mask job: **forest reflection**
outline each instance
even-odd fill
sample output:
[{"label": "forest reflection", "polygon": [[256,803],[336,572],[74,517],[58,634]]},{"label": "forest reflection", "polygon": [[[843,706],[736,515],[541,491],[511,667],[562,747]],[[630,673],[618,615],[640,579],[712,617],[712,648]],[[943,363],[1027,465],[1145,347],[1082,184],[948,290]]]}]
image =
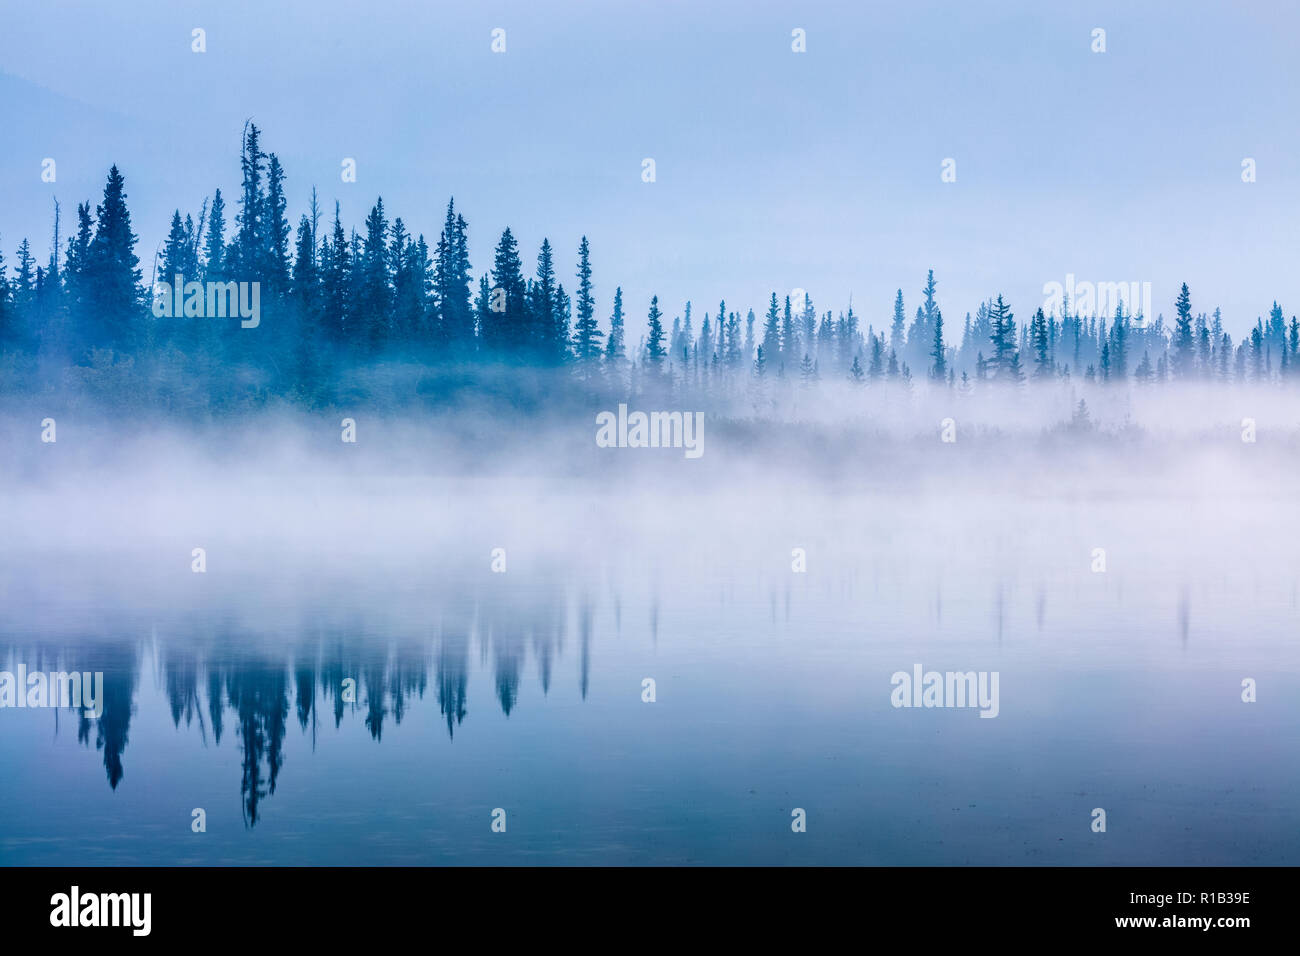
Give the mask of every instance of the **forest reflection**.
[{"label": "forest reflection", "polygon": [[[232,737],[242,756],[240,789],[245,824],[256,825],[263,800],[274,794],[283,765],[286,736],[294,720],[315,748],[321,726],[342,727],[346,721],[361,720],[373,741],[381,742],[386,727],[406,720],[413,703],[432,694],[451,739],[470,714],[468,695],[471,651],[477,650],[491,670],[497,705],[508,717],[517,707],[522,676],[531,655],[543,692],[549,692],[555,668],[564,651],[570,607],[560,587],[537,587],[487,600],[450,598],[425,627],[408,632],[377,633],[360,612],[309,619],[287,643],[279,631],[259,634],[245,626],[223,625],[196,614],[154,623],[148,638],[140,638],[137,621],[104,622],[96,636],[68,636],[31,644],[0,640],[0,661],[21,660],[31,669],[103,672],[104,710],[97,721],[75,712],[77,740],[101,752],[108,785],[115,790],[124,777],[131,725],[146,665],[152,660],[174,727],[193,731],[204,746],[226,746]],[[574,609],[581,645],[578,657],[580,695],[587,697],[593,614],[591,602],[582,596]],[[55,734],[62,733],[57,711]]]}]

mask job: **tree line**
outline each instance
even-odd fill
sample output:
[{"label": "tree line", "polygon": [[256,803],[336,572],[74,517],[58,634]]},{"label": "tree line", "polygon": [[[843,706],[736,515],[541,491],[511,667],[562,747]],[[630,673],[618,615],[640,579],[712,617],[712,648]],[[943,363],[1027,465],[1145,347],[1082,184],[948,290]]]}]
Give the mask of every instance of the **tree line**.
[{"label": "tree line", "polygon": [[[1093,382],[1146,384],[1179,379],[1257,382],[1292,378],[1300,349],[1300,322],[1276,304],[1238,344],[1224,329],[1220,311],[1194,313],[1186,283],[1175,302],[1175,323],[1131,313],[1121,300],[1111,316],[1071,312],[1071,302],[1019,321],[1000,294],[967,313],[955,344],[936,299],[937,283],[931,270],[910,321],[899,289],[889,321],[865,326],[853,309],[819,311],[808,296],[770,296],[762,319],[720,303],[696,324],[691,302],[669,325],[657,295],[648,304],[643,333],[630,342],[622,289],[615,288],[609,313],[598,317],[589,244],[583,236],[568,290],[549,240],[543,239],[531,272],[509,227],[496,243],[490,268],[476,275],[469,259],[468,225],[452,198],[433,246],[377,199],[359,231],[343,226],[337,201],[328,220],[315,190],[294,228],[288,219],[285,169],[250,121],[240,137],[241,186],[232,211],[219,188],[194,212],[174,211],[166,238],[147,265],[139,258],[123,174],[112,166],[99,204],[78,203],[74,228],[64,237],[61,209],[56,200],[50,256],[41,265],[24,237],[9,268],[0,249],[0,389],[29,390],[42,382],[81,383],[109,398],[115,391],[145,389],[166,405],[209,406],[279,397],[312,405],[338,400],[340,378],[356,367],[404,361],[430,367],[470,365],[565,369],[577,382],[621,390],[661,386],[725,392],[782,380],[808,387],[824,380],[907,384],[917,377],[964,390],[1029,380],[1082,378]],[[259,283],[264,320],[254,337],[207,317],[156,318],[151,308],[159,283],[170,286],[178,275],[187,283]]]}]

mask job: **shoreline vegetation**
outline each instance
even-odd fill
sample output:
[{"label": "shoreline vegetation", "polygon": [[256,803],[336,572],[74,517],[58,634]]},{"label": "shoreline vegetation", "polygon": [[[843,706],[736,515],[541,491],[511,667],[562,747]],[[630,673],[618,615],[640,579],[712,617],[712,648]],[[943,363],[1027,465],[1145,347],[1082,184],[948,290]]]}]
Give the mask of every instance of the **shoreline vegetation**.
[{"label": "shoreline vegetation", "polygon": [[1258,388],[1299,382],[1300,322],[1277,304],[1235,345],[1219,311],[1195,313],[1185,283],[1175,304],[1174,323],[1133,313],[1118,299],[1113,314],[1080,315],[1067,297],[1024,320],[997,294],[954,323],[938,308],[932,270],[910,318],[901,288],[889,316],[877,323],[848,310],[819,310],[800,289],[754,308],[685,308],[670,321],[657,295],[649,302],[643,330],[618,286],[598,312],[589,244],[582,238],[573,280],[565,284],[549,241],[543,241],[531,276],[509,227],[501,235],[489,270],[474,270],[468,258],[468,224],[452,200],[433,244],[376,201],[360,232],[326,217],[313,187],[309,208],[291,229],[282,166],[251,122],[240,137],[241,189],[230,206],[219,189],[194,213],[174,212],[168,237],[150,263],[142,263],[129,213],[124,175],[112,166],[99,204],[79,203],[69,236],[56,201],[51,255],[40,266],[23,238],[12,266],[0,259],[0,391],[7,405],[149,413],[183,421],[214,420],[272,409],[372,411],[381,414],[473,407],[533,416],[557,409],[607,409],[632,396],[644,396],[727,419],[792,420],[835,413],[897,414],[918,395],[940,396],[940,403],[1051,386],[1062,396],[1052,424],[1091,429],[1087,397],[1121,393],[1130,408],[1137,390],[1193,384]]}]

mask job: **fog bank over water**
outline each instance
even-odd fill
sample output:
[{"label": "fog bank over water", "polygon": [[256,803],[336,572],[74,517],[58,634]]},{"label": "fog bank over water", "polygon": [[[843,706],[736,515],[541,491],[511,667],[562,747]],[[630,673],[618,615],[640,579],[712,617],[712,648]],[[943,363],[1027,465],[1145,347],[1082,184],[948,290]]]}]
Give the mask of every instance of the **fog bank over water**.
[{"label": "fog bank over water", "polygon": [[[228,588],[256,591],[270,577],[319,594],[324,581],[363,574],[367,588],[430,577],[493,588],[492,549],[506,550],[510,576],[551,572],[578,588],[605,576],[779,580],[790,575],[791,548],[806,548],[811,566],[835,579],[869,567],[895,574],[914,560],[982,578],[1087,568],[1093,548],[1107,549],[1112,573],[1225,576],[1251,567],[1280,587],[1295,579],[1295,536],[1281,533],[1292,513],[1300,429],[1300,397],[1279,389],[1076,389],[1032,387],[968,396],[922,386],[910,390],[846,390],[843,401],[799,401],[745,417],[738,401],[705,414],[701,458],[689,460],[679,448],[596,448],[596,408],[573,403],[558,412],[510,417],[468,403],[454,415],[267,412],[204,425],[64,413],[57,423],[57,442],[42,444],[35,414],[5,416],[0,439],[11,452],[0,470],[0,508],[10,600],[63,591],[70,603],[107,588],[144,603],[225,600]],[[54,580],[11,584],[48,562],[61,568]],[[192,549],[207,551],[207,577],[190,574]],[[344,418],[354,422],[356,442],[342,441]]]},{"label": "fog bank over water", "polygon": [[[77,469],[118,469],[137,474],[148,469],[208,468],[226,463],[263,474],[304,469],[336,474],[601,476],[613,470],[644,471],[658,478],[677,470],[693,478],[706,471],[722,479],[749,467],[806,474],[894,470],[914,464],[939,472],[969,447],[974,458],[996,447],[998,456],[1013,455],[999,470],[1009,474],[1017,464],[1082,471],[1127,449],[1141,449],[1143,455],[1218,453],[1236,443],[1260,459],[1300,449],[1300,391],[1279,384],[1233,385],[1170,383],[1153,387],[1060,383],[966,391],[953,386],[825,383],[809,390],[790,381],[760,383],[736,394],[680,393],[649,389],[633,397],[607,389],[578,389],[562,374],[541,374],[519,389],[497,393],[486,383],[431,404],[416,400],[397,406],[359,404],[309,411],[272,405],[211,420],[155,410],[8,397],[0,419],[0,480],[12,483],[75,477]],[[627,413],[702,413],[706,424],[700,457],[687,470],[668,449],[598,448],[598,415],[618,415],[621,405]]]},{"label": "fog bank over water", "polygon": [[[691,461],[680,448],[596,448],[596,404],[516,417],[464,405],[453,414],[261,413],[207,424],[59,412],[56,442],[41,443],[40,412],[5,410],[0,435],[0,666],[104,672],[102,719],[32,709],[0,711],[0,763],[44,770],[0,779],[0,802],[29,808],[0,825],[0,863],[50,863],[71,852],[92,863],[823,863],[1294,864],[1300,857],[1300,747],[1294,735],[1300,691],[1300,509],[1294,508],[1297,400],[1286,391],[1170,389],[1165,394],[1023,388],[995,401],[916,389],[795,407],[705,409],[703,456]],[[893,707],[891,675],[919,668],[1000,675],[997,714]],[[1093,807],[1105,807],[1121,839],[1099,839],[1087,828]],[[498,806],[511,813],[510,842],[492,841],[487,813]],[[808,839],[789,841],[791,806],[808,810]],[[209,833],[191,840],[189,811],[207,809]],[[1258,684],[1258,703],[1243,703],[1243,679]],[[343,417],[356,423],[356,443],[341,441]],[[1242,418],[1255,418],[1255,441],[1243,441]]]}]

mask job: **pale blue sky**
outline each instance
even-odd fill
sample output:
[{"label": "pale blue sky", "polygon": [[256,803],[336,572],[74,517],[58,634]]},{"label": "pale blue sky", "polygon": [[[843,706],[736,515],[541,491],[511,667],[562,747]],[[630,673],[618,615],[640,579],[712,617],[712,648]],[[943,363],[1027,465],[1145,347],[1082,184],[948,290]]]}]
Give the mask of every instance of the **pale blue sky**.
[{"label": "pale blue sky", "polygon": [[[313,185],[357,227],[376,196],[433,242],[451,193],[470,222],[475,272],[488,268],[492,246],[506,224],[517,234],[530,267],[544,234],[561,254],[558,272],[570,288],[580,235],[590,237],[601,320],[619,283],[638,334],[650,296],[658,293],[670,319],[691,298],[697,318],[720,300],[761,313],[769,292],[807,288],[820,309],[853,303],[866,322],[886,323],[899,285],[913,313],[927,268],[934,267],[951,332],[982,298],[1002,291],[1022,317],[1041,304],[1049,280],[1151,281],[1156,310],[1170,315],[1178,283],[1188,281],[1197,312],[1220,305],[1235,335],[1278,298],[1289,315],[1300,310],[1300,14],[1292,3],[990,3],[535,2],[509,3],[134,0],[128,5],[60,2],[6,11],[0,36],[0,240],[9,265],[22,235],[48,256],[51,195],[58,195],[70,223],[76,200],[98,197],[110,162],[123,168],[143,259],[149,260],[175,206],[194,213],[216,185],[235,201],[239,130],[253,116],[287,168],[291,212],[296,221]],[[357,158],[358,183],[340,182],[341,158]],[[207,54],[189,52],[193,27],[207,29]],[[1242,158],[1258,161],[1258,183],[1241,183]],[[1092,28],[1107,29],[1107,53],[1090,52]],[[939,182],[944,157],[957,159],[957,183]],[[507,53],[490,52],[492,28],[507,30]],[[41,159],[58,162],[57,183],[40,182]],[[790,52],[794,27],[807,31],[807,54]],[[641,182],[642,158],[656,159],[658,182]]]}]

